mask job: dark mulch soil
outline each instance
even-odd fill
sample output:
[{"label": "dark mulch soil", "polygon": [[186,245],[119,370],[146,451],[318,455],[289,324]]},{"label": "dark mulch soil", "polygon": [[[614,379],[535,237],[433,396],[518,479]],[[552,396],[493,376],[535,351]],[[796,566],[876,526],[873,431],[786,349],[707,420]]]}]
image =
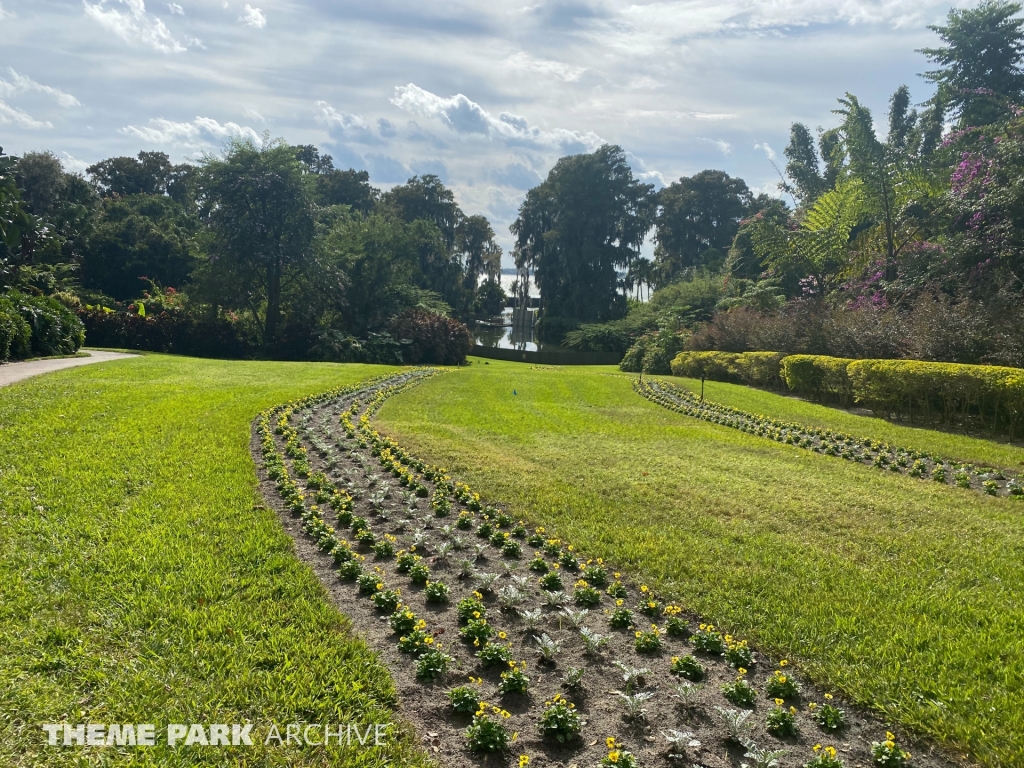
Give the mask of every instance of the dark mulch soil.
[{"label": "dark mulch soil", "polygon": [[[353,583],[339,580],[330,557],[303,531],[300,518],[289,513],[263,467],[256,430],[251,441],[263,493],[294,540],[298,555],[314,570],[336,604],[391,670],[400,698],[398,713],[416,733],[424,748],[448,768],[516,765],[519,754],[530,755],[530,766],[591,767],[606,756],[605,738],[613,735],[646,766],[725,768],[753,762],[743,757],[745,748],[729,741],[724,721],[716,708],[740,710],[722,695],[720,686],[738,675],[721,657],[697,654],[685,638],[665,637],[665,650],[655,655],[636,653],[633,630],[611,630],[605,613],[615,601],[604,593],[600,607],[591,609],[582,624],[612,639],[598,656],[586,656],[580,637],[559,608],[544,607],[536,575],[526,567],[535,550],[524,541],[522,558],[508,558],[471,531],[455,530],[455,519],[465,507],[455,502],[450,516],[441,520],[432,514],[429,498],[411,498],[358,440],[347,437],[338,419],[357,394],[295,413],[291,419],[308,450],[310,464],[355,497],[354,514],[367,518],[375,535],[392,534],[397,538],[396,550],[410,546],[417,535],[433,579],[445,582],[451,590],[448,606],[429,605],[407,576],[397,573],[394,557],[377,560],[369,549],[356,544],[349,530],[338,528],[337,535],[367,555],[365,569],[379,568],[388,587],[400,589],[405,602],[458,662],[441,682],[426,684],[417,680],[413,658],[399,652],[386,618]],[[746,735],[760,746],[787,750],[779,766],[801,766],[813,756],[813,744],[834,745],[847,768],[869,768],[871,742],[885,740],[886,725],[836,698],[846,713],[846,726],[837,734],[827,734],[809,717],[807,703],[824,701],[824,693],[801,678],[802,696],[785,704],[797,706],[798,736],[778,740],[765,731],[765,716],[775,706],[762,689],[778,662],[758,654],[746,677],[758,692]],[[455,604],[477,588],[473,577],[459,578],[459,560],[474,559],[477,572],[500,574],[492,590],[485,594],[489,622],[512,642],[516,659],[528,662],[530,694],[502,697],[496,692],[501,669],[483,670],[470,645],[459,639]],[[470,676],[483,678],[482,698],[511,712],[506,724],[519,735],[509,755],[473,755],[467,750],[464,732],[471,716],[453,713],[445,692],[453,686],[465,684]],[[537,643],[518,612],[500,610],[496,594],[516,576],[529,576],[528,596],[520,610],[542,609],[545,618],[539,630],[564,644],[553,665],[538,663]],[[538,737],[536,722],[544,703],[559,692],[575,704],[586,720],[581,740],[570,746],[551,745]],[[640,690],[652,692],[643,720],[627,721],[618,691],[626,689],[617,662],[650,670]],[[673,686],[684,681],[668,672],[672,656],[695,655],[708,672],[691,705],[684,706],[673,695]],[[893,728],[914,754],[911,765],[923,768],[958,765],[955,761]],[[693,733],[693,745],[674,756],[663,733],[670,729]],[[561,687],[560,677],[571,667],[585,668],[582,687],[571,691]],[[637,583],[623,579],[629,591],[624,603],[635,611],[641,593]],[[446,541],[455,546],[447,563],[436,558],[437,546]],[[358,394],[364,403],[382,384],[377,384]],[[636,613],[638,628],[647,629],[651,621]],[[562,572],[569,596],[575,576]],[[416,373],[388,381],[415,383]],[[336,525],[332,511],[323,505],[327,523]],[[697,629],[698,617],[688,616],[691,631]]]}]

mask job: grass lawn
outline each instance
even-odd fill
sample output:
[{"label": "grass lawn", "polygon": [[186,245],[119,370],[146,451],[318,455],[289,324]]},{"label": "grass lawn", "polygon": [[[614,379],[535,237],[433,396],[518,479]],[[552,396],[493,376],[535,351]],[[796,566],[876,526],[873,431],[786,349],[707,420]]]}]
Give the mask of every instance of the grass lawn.
[{"label": "grass lawn", "polygon": [[[1024,474],[1024,446],[968,437],[961,434],[919,428],[890,422],[883,419],[853,414],[841,409],[824,406],[792,397],[735,384],[705,381],[705,399],[753,413],[807,425],[841,430],[858,437],[866,437],[964,462],[987,464]],[[670,377],[657,377],[688,388],[699,395],[700,380]]]},{"label": "grass lawn", "polygon": [[[389,723],[395,694],[389,674],[363,642],[350,637],[348,621],[331,606],[312,572],[295,558],[291,541],[272,512],[261,509],[249,447],[250,423],[258,411],[272,404],[364,379],[387,369],[372,366],[208,361],[151,355],[49,374],[0,390],[0,713],[0,766],[116,765],[191,766],[203,765],[381,766],[425,764],[409,737],[399,735],[382,748],[265,748],[262,744],[269,724],[306,723]],[[63,721],[74,723],[155,723],[159,735],[168,723],[254,723],[253,747],[47,748],[40,723]]]},{"label": "grass lawn", "polygon": [[[1024,504],[885,473],[671,413],[631,392],[630,378],[595,368],[544,368],[492,361],[435,378],[389,401],[379,414],[379,426],[422,457],[444,466],[488,498],[509,502],[517,513],[571,540],[589,556],[603,556],[634,571],[728,630],[754,640],[761,648],[793,658],[817,681],[988,766],[1024,765],[1024,640],[1024,569]],[[958,443],[979,450],[990,443],[908,429],[948,455]],[[843,428],[858,434],[880,422],[863,418]],[[804,404],[787,399],[792,411],[773,414],[796,420]],[[841,422],[859,418],[822,408],[821,419],[835,413]]]}]

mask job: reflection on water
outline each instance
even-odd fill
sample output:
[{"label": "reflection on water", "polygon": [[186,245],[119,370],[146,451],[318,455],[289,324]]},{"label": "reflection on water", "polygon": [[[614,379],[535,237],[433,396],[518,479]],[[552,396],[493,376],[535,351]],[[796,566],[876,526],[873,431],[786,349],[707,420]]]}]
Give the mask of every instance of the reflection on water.
[{"label": "reflection on water", "polygon": [[502,327],[485,326],[478,324],[474,327],[475,343],[480,346],[525,351],[571,351],[559,346],[537,342],[534,338],[532,328],[515,328],[511,327],[512,315],[512,308],[506,308],[502,315],[502,320],[506,325]]}]

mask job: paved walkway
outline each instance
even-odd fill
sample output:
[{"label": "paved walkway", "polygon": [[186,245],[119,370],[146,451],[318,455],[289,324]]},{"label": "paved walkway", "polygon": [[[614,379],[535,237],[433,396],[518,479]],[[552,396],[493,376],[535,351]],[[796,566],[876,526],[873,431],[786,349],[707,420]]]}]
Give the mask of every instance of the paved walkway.
[{"label": "paved walkway", "polygon": [[0,388],[33,376],[58,370],[137,356],[114,352],[84,350],[90,357],[54,359],[11,363],[0,365]]}]

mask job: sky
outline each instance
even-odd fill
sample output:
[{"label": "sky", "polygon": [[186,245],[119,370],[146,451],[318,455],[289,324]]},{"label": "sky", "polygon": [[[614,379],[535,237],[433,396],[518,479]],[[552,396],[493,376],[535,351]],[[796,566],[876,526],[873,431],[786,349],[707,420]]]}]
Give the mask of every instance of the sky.
[{"label": "sky", "polygon": [[939,42],[926,25],[942,22],[953,3],[924,0],[689,0],[641,2],[622,0],[449,0],[443,3],[408,0],[177,0],[0,0],[0,144],[9,155],[45,149],[55,152],[72,172],[105,158],[161,149],[177,163],[218,152],[231,137],[282,137],[293,144],[315,144],[341,168],[366,169],[375,185],[387,188],[416,174],[435,173],[452,189],[465,213],[488,215],[506,252],[512,244],[508,229],[527,190],[542,180],[558,158],[614,142],[624,149],[637,176],[658,187],[711,167],[743,178],[753,190],[776,194],[790,123],[832,127],[837,98],[850,91],[871,107],[881,128],[891,92],[907,83],[916,102],[930,98],[932,88],[918,75],[929,67],[917,49]]}]

